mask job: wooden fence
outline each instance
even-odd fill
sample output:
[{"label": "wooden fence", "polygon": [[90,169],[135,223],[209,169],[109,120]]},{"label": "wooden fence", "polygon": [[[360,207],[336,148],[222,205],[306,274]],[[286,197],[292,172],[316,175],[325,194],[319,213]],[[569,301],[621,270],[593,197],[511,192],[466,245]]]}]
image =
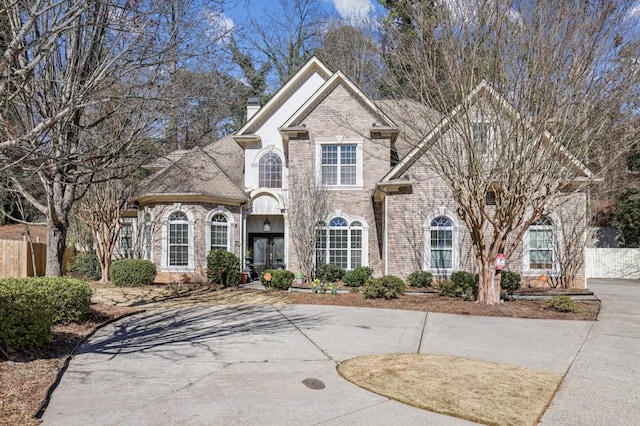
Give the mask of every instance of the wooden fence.
[{"label": "wooden fence", "polygon": [[585,261],[587,278],[608,278],[631,279],[640,279],[640,248],[587,248]]},{"label": "wooden fence", "polygon": [[0,278],[24,277],[33,276],[43,276],[46,268],[46,244],[40,243],[31,243],[27,241],[4,240],[0,240]]}]

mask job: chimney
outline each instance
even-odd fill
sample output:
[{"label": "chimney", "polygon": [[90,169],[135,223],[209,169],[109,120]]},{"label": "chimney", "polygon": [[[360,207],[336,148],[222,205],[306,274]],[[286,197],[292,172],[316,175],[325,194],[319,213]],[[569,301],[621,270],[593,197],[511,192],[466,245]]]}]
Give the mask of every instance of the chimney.
[{"label": "chimney", "polygon": [[251,119],[258,111],[261,107],[259,98],[257,97],[250,97],[247,101],[247,121]]}]

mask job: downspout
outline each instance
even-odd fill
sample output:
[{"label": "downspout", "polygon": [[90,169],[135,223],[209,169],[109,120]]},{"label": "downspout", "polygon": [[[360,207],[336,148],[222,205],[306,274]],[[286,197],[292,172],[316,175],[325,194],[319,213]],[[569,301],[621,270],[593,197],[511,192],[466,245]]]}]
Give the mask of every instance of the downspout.
[{"label": "downspout", "polygon": [[384,275],[388,275],[388,231],[387,223],[388,217],[388,206],[387,202],[388,198],[385,194],[384,203],[384,225],[383,223],[384,229],[383,237],[384,259]]}]

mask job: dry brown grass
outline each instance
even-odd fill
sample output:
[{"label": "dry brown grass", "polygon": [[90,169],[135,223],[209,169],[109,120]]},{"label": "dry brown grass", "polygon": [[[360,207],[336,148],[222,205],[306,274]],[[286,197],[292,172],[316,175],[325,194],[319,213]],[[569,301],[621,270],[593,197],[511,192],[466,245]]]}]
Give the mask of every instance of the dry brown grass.
[{"label": "dry brown grass", "polygon": [[418,354],[390,354],[363,356],[345,361],[338,368],[339,373],[346,379],[363,388],[398,401],[420,408],[481,423],[493,425],[536,425],[552,398],[562,379],[562,375],[520,367],[447,356]]}]

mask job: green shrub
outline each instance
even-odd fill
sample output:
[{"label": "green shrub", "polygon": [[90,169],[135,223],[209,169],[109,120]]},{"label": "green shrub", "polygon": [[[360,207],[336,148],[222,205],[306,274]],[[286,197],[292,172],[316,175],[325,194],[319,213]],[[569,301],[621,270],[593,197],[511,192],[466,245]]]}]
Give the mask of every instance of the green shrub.
[{"label": "green shrub", "polygon": [[429,287],[432,283],[432,275],[430,272],[422,271],[415,271],[409,276],[407,281],[410,286],[417,287]]},{"label": "green shrub", "polygon": [[505,290],[509,295],[520,288],[521,277],[518,273],[510,271],[503,271],[501,274],[501,282],[500,280],[501,289]]},{"label": "green shrub", "polygon": [[240,284],[240,259],[234,254],[223,249],[214,249],[216,250],[211,250],[207,258],[207,275],[209,280],[214,284],[220,284],[226,287],[236,286]]},{"label": "green shrub", "polygon": [[464,291],[463,287],[455,283],[451,280],[443,280],[438,283],[437,289],[439,296],[452,297],[462,297]]},{"label": "green shrub", "polygon": [[54,310],[47,289],[28,280],[0,280],[0,346],[7,351],[22,349],[36,349],[48,344],[52,338],[52,328],[54,321]]},{"label": "green shrub", "polygon": [[[295,276],[293,272],[286,270],[269,269],[265,271],[260,278],[261,282],[266,288],[272,288],[270,287],[286,290],[290,288],[292,283]],[[264,275],[266,273],[270,273],[272,280],[270,284],[265,280]]]},{"label": "green shrub", "polygon": [[450,278],[453,283],[457,286],[462,288],[462,293],[456,297],[460,297],[466,300],[475,300],[477,297],[479,277],[480,275],[464,271],[459,271],[452,274]]},{"label": "green shrub", "polygon": [[369,277],[372,275],[373,271],[370,267],[362,266],[349,271],[344,275],[343,280],[345,285],[351,287],[359,287],[364,285]]},{"label": "green shrub", "polygon": [[405,288],[405,282],[400,278],[395,276],[389,275],[377,279],[372,277],[367,280],[364,289],[364,294],[365,298],[383,298],[387,299],[396,298],[404,292]]},{"label": "green shrub", "polygon": [[87,253],[77,252],[71,259],[67,265],[67,270],[80,273],[86,280],[95,281],[101,279],[101,267],[97,255],[93,252]]},{"label": "green shrub", "polygon": [[579,311],[578,305],[568,296],[555,296],[546,302],[546,309],[553,310],[559,312],[572,312],[574,313]]},{"label": "green shrub", "polygon": [[324,282],[336,282],[342,279],[346,273],[345,269],[333,264],[323,264],[316,269],[315,276],[319,279]]},{"label": "green shrub", "polygon": [[121,287],[135,287],[153,284],[156,274],[156,267],[151,261],[142,259],[120,259],[112,262],[109,275],[110,281],[115,285]]}]

